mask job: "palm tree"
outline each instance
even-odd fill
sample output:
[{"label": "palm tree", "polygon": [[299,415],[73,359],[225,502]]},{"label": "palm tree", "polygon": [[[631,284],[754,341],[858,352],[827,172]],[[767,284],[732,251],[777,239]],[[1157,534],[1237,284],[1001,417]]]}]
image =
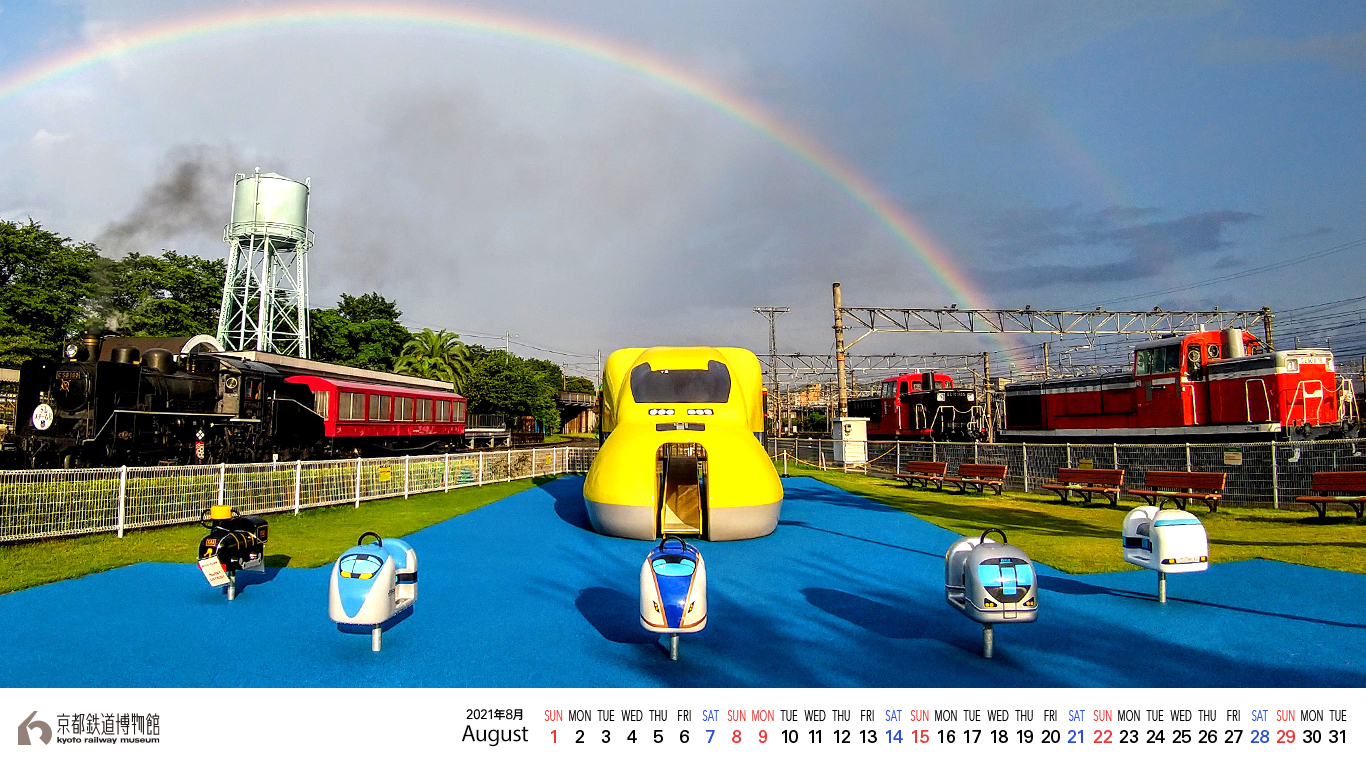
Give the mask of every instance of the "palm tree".
[{"label": "palm tree", "polygon": [[460,341],[458,334],[443,330],[423,329],[406,343],[399,358],[395,364],[395,372],[454,383],[457,393],[464,387],[472,368],[467,347]]}]

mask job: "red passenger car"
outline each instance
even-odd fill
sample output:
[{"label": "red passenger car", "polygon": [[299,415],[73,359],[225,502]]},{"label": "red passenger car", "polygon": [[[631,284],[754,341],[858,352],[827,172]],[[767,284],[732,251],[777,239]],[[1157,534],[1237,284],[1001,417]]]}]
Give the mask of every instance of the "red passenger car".
[{"label": "red passenger car", "polygon": [[1137,344],[1131,372],[1009,384],[1005,394],[1006,427],[999,433],[1004,440],[1109,441],[1134,439],[1187,441],[1337,435],[1349,428],[1339,418],[1338,388],[1332,351],[1323,348],[1267,352],[1255,337],[1240,328],[1167,337]]},{"label": "red passenger car", "polygon": [[448,449],[462,446],[466,423],[466,398],[449,391],[331,378],[314,375],[297,375],[287,378],[286,382],[304,384],[313,392],[313,408],[324,420],[324,442],[318,450],[330,456],[381,451],[406,451]]}]

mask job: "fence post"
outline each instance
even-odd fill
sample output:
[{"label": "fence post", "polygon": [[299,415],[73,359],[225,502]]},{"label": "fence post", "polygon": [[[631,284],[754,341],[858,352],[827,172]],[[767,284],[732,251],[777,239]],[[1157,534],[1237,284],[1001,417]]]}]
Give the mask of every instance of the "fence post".
[{"label": "fence post", "polygon": [[1029,473],[1027,451],[1027,445],[1021,442],[1022,455],[1024,492],[1029,493]]},{"label": "fence post", "polygon": [[1118,443],[1113,443],[1113,468],[1118,470]]},{"label": "fence post", "polygon": [[822,471],[825,471],[826,468],[823,448],[821,440],[817,440],[817,448],[820,460],[820,466]]},{"label": "fence post", "polygon": [[404,496],[405,499],[409,498],[410,476],[410,456],[405,456],[405,473]]},{"label": "fence post", "polygon": [[932,461],[937,461],[937,442],[932,439]]},{"label": "fence post", "polygon": [[1070,443],[1066,443],[1066,459],[1068,469],[1072,468],[1072,448]]},{"label": "fence post", "polygon": [[979,448],[979,443],[974,440],[974,463],[980,463]]},{"label": "fence post", "polygon": [[894,474],[900,472],[902,467],[900,442],[899,440],[895,443],[896,449],[896,459],[894,471]]},{"label": "fence post", "polygon": [[509,443],[509,447],[507,453],[507,461],[505,482],[510,482],[512,478],[512,450]]},{"label": "fence post", "polygon": [[123,538],[125,522],[126,502],[126,493],[127,465],[120,467],[118,499],[117,514],[118,538]]},{"label": "fence post", "polygon": [[362,462],[361,458],[357,456],[356,463],[355,498],[354,504],[355,508],[359,507],[361,492]]},{"label": "fence post", "polygon": [[532,468],[531,473],[533,478],[537,476],[537,471],[539,466],[537,462],[537,450],[534,446],[532,449]]},{"label": "fence post", "polygon": [[219,479],[217,493],[217,504],[220,506],[224,504],[225,494],[225,469],[226,465],[223,461],[220,465]]},{"label": "fence post", "polygon": [[296,470],[294,494],[294,514],[297,515],[299,513],[301,504],[301,460],[296,460]]},{"label": "fence post", "polygon": [[478,455],[479,459],[477,480],[476,485],[483,485],[484,452],[479,452]]},{"label": "fence post", "polygon": [[1185,446],[1186,460],[1186,471],[1191,473],[1191,445],[1188,441]]},{"label": "fence post", "polygon": [[443,492],[449,492],[449,453],[445,453],[443,459],[444,459],[443,478]]},{"label": "fence post", "polygon": [[1273,506],[1274,509],[1279,509],[1278,477],[1277,454],[1276,443],[1273,439],[1271,442],[1271,474],[1272,478]]}]

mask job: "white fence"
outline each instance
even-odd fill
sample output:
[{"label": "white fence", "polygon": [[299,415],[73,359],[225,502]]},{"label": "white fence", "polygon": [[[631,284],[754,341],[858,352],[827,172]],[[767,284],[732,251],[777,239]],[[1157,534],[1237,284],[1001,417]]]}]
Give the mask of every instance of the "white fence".
[{"label": "white fence", "polygon": [[138,529],[199,520],[201,512],[214,504],[230,504],[242,513],[262,514],[396,497],[554,474],[587,472],[597,448],[550,447],[489,452],[284,463],[59,470],[0,471],[0,543],[69,535]]},{"label": "white fence", "polygon": [[[1234,444],[1037,444],[999,443],[867,442],[868,463],[849,467],[853,471],[893,474],[904,469],[906,461],[945,461],[952,473],[960,463],[1007,464],[1006,488],[1028,492],[1055,478],[1059,468],[1077,468],[1087,459],[1095,469],[1125,469],[1125,487],[1141,488],[1147,470],[1225,472],[1228,478],[1223,500],[1233,504],[1269,505],[1278,508],[1293,506],[1295,497],[1309,495],[1313,473],[1331,471],[1366,471],[1366,440],[1323,440],[1318,441]],[[834,440],[768,439],[769,451],[781,461],[783,454],[818,467],[845,469],[834,461]]]}]

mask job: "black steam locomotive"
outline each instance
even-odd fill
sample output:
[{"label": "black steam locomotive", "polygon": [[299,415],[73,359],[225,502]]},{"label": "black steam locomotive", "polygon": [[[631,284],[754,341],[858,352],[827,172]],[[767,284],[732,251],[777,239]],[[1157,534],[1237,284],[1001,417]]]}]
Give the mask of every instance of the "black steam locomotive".
[{"label": "black steam locomotive", "polygon": [[20,454],[29,467],[49,467],[246,462],[299,457],[323,437],[323,418],[312,409],[313,395],[306,385],[286,382],[285,375],[269,365],[213,354],[176,354],[164,347],[141,348],[132,340],[88,335],[67,346],[62,362],[31,360],[22,367],[17,401],[16,428]]}]

